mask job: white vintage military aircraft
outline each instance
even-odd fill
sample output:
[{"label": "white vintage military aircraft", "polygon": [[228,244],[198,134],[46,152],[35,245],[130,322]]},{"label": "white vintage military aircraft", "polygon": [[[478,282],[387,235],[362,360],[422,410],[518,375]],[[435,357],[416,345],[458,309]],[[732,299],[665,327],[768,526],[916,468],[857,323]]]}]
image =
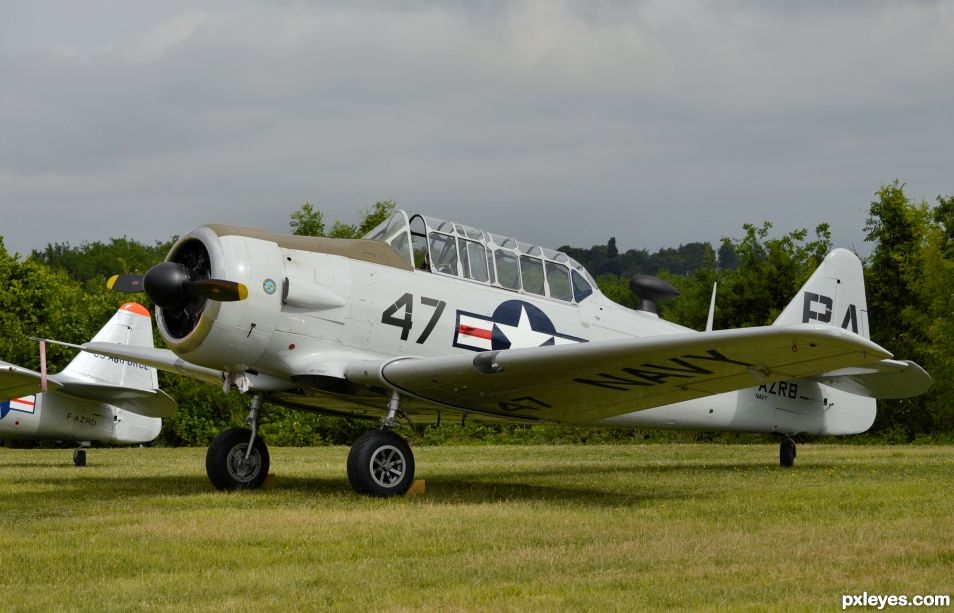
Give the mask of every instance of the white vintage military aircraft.
[{"label": "white vintage military aircraft", "polygon": [[[81,446],[73,453],[74,464],[81,466],[86,464],[85,447],[93,441],[124,444],[146,443],[156,439],[161,429],[161,418],[173,416],[177,408],[175,401],[159,389],[155,369],[135,362],[83,352],[77,355],[61,372],[47,377],[44,372],[36,372],[0,360],[0,439],[75,441]],[[152,323],[149,311],[137,303],[128,303],[121,306],[108,322],[93,338],[93,342],[147,348],[153,348]]]},{"label": "white vintage military aircraft", "polygon": [[837,435],[864,432],[874,421],[876,399],[916,395],[930,387],[930,377],[915,363],[891,360],[891,353],[870,341],[861,263],[850,251],[833,250],[773,326],[699,332],[659,319],[653,304],[672,288],[658,282],[635,282],[646,306],[635,312],[603,297],[590,275],[568,255],[462,225],[399,211],[362,240],[280,236],[258,229],[228,225],[201,225],[178,239],[165,260],[142,275],[119,275],[108,282],[117,291],[145,291],[155,303],[159,330],[171,351],[93,342],[83,349],[225,384],[250,394],[249,428],[225,430],[209,447],[206,465],[211,482],[220,489],[259,487],[268,473],[269,454],[256,430],[262,401],[332,415],[382,418],[382,428],[368,432],[353,445],[346,464],[350,482],[358,493],[385,496],[407,491],[416,467],[408,444],[391,430],[398,418],[441,421],[475,419],[527,423],[554,422],[590,425],[781,433],[780,464],[792,465],[796,450],[790,436],[799,433]]}]

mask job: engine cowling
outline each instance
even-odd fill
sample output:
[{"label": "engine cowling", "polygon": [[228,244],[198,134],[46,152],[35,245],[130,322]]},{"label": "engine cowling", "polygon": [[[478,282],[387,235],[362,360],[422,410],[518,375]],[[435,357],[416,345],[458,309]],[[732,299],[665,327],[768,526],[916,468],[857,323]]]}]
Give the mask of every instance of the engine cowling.
[{"label": "engine cowling", "polygon": [[219,302],[196,296],[181,308],[156,307],[158,330],[169,348],[190,362],[211,368],[233,372],[242,372],[253,366],[268,346],[281,310],[283,271],[281,250],[269,234],[262,230],[219,225],[208,225],[195,228],[180,238],[172,247],[165,261],[183,266],[194,279],[225,279],[244,284],[248,289],[247,299],[233,302]]}]

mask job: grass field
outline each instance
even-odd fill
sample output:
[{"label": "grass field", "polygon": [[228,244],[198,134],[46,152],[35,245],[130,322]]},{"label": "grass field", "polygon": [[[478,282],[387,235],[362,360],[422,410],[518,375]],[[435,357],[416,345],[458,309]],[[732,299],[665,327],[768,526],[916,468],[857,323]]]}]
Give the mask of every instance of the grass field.
[{"label": "grass field", "polygon": [[777,468],[777,446],[682,445],[425,447],[416,449],[418,478],[427,480],[423,496],[385,500],[361,498],[351,493],[343,470],[347,448],[272,449],[273,490],[221,494],[212,490],[204,474],[204,449],[101,449],[89,451],[89,466],[73,468],[70,450],[0,450],[0,608],[7,610],[287,610],[291,609],[390,610],[630,610],[638,609],[841,610],[841,594],[951,594],[954,590],[954,447],[930,446],[894,447],[801,445],[795,469]]}]

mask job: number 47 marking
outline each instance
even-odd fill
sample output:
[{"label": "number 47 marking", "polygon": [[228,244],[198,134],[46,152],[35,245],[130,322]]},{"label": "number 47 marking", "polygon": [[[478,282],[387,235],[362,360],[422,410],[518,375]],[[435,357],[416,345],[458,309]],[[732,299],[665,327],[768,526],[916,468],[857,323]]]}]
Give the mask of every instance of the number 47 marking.
[{"label": "number 47 marking", "polygon": [[[381,323],[401,328],[401,340],[407,340],[412,326],[412,320],[414,299],[412,294],[405,293],[382,313]],[[432,332],[444,310],[446,305],[444,301],[421,296],[421,304],[435,308],[421,334],[415,342],[422,345]],[[397,317],[396,314],[403,309],[403,317]]]}]

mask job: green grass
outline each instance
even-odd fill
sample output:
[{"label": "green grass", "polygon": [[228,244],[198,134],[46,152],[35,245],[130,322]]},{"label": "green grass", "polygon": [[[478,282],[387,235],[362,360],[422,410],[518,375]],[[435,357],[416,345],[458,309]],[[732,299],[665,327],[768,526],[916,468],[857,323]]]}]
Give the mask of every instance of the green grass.
[{"label": "green grass", "polygon": [[608,446],[520,446],[424,447],[416,449],[417,476],[428,483],[424,496],[382,500],[353,495],[343,474],[347,448],[272,449],[273,490],[219,494],[206,482],[203,449],[95,449],[86,468],[73,468],[70,450],[0,450],[0,606],[5,610],[288,610],[292,608],[357,610],[616,610],[685,608],[728,610],[839,610],[844,593],[951,594],[954,588],[954,446],[887,447],[801,445],[795,469],[778,469],[775,445],[616,445]]}]

